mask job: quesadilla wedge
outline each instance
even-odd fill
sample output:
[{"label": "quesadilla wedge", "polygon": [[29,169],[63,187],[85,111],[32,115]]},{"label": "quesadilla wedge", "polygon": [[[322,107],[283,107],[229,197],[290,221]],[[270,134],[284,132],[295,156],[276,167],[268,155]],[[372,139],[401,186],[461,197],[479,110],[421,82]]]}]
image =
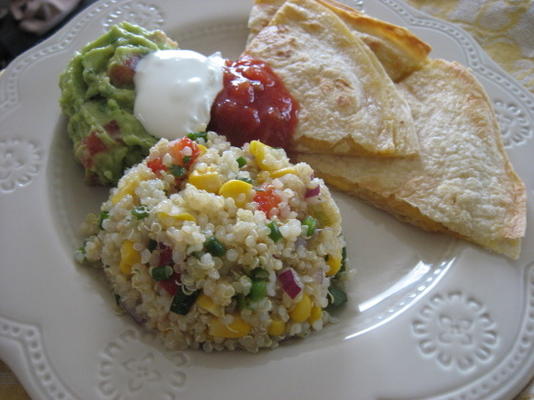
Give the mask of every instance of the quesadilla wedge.
[{"label": "quesadilla wedge", "polygon": [[[320,4],[328,8],[341,18],[350,30],[354,34],[364,41],[379,59],[391,79],[397,82],[422,66],[427,60],[431,47],[414,35],[407,29],[369,16],[335,0],[315,0]],[[249,43],[270,22],[276,12],[286,0],[256,0],[250,14],[248,23],[249,27]]]},{"label": "quesadilla wedge", "polygon": [[526,223],[526,197],[524,184],[515,173],[504,149],[495,115],[485,91],[467,69],[457,63],[440,60],[433,60],[415,72],[398,85],[411,107],[420,143],[420,157],[416,159],[379,159],[317,155],[299,155],[299,159],[309,163],[319,175],[332,185],[391,213],[401,219],[427,230],[445,232],[468,240],[514,259],[518,258]]},{"label": "quesadilla wedge", "polygon": [[418,153],[418,144],[409,106],[399,93],[376,57],[362,41],[351,33],[346,26],[332,11],[313,0],[289,0],[283,4],[265,28],[250,42],[245,50],[245,55],[267,62],[299,104],[299,119],[294,136],[294,148],[298,152],[358,155],[391,156],[412,156]]}]

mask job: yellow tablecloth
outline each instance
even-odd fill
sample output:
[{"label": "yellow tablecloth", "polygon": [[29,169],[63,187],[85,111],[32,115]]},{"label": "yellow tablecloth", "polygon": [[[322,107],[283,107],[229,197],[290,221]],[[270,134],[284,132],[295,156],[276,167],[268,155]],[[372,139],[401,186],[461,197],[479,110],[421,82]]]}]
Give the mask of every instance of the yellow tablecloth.
[{"label": "yellow tablecloth", "polygon": [[[458,24],[471,33],[493,59],[497,62],[534,94],[534,2],[530,0],[406,0],[412,5],[433,15]],[[11,400],[21,400],[29,398],[12,373],[6,365],[0,361],[0,399]],[[532,382],[516,400],[534,400],[534,382]]]}]

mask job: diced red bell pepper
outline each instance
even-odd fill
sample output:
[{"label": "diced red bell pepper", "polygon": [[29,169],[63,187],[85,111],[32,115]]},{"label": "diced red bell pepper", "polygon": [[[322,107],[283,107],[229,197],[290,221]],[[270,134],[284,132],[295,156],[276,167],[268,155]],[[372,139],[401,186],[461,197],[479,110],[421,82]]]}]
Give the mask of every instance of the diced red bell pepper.
[{"label": "diced red bell pepper", "polygon": [[268,216],[270,212],[273,208],[277,207],[281,200],[279,196],[275,193],[273,188],[267,187],[262,190],[258,190],[255,195],[253,201],[257,203],[258,209],[264,212]]}]

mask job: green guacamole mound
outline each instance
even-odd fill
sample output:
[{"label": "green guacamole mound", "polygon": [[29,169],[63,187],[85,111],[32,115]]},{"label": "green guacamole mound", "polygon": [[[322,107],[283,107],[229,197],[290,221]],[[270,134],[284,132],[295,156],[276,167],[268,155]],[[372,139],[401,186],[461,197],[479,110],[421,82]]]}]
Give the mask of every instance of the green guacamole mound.
[{"label": "green guacamole mound", "polygon": [[137,62],[145,55],[152,51],[177,48],[177,44],[160,31],[149,31],[137,26],[124,22],[114,26],[105,34],[76,53],[60,77],[61,98],[60,105],[68,120],[67,131],[73,143],[75,156],[85,168],[85,180],[92,184],[115,185],[125,169],[139,162],[148,154],[148,150],[156,141],[133,115],[135,92],[133,79]]}]

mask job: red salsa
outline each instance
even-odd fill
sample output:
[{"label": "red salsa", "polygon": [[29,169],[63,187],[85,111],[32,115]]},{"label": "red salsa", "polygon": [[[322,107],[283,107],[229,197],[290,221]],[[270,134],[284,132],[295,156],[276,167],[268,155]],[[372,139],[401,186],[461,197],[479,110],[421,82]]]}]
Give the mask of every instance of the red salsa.
[{"label": "red salsa", "polygon": [[235,146],[241,146],[245,143],[255,139],[274,147],[280,147],[290,151],[292,140],[292,135],[297,123],[298,104],[285,87],[283,83],[266,63],[248,56],[244,56],[236,61],[227,60],[224,70],[223,88],[214,101],[211,111],[211,119],[208,129],[223,135]]}]

